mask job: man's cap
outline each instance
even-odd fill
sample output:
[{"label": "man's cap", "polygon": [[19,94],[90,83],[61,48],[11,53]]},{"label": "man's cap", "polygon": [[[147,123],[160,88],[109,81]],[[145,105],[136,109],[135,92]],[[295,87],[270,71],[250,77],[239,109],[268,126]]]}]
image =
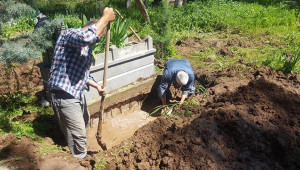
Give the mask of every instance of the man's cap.
[{"label": "man's cap", "polygon": [[183,71],[179,71],[176,76],[176,80],[179,85],[186,85],[188,81],[189,77],[187,73]]}]

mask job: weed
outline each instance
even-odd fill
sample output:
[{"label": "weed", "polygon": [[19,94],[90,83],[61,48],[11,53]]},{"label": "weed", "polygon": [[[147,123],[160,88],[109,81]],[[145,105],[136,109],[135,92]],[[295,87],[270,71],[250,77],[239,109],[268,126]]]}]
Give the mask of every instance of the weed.
[{"label": "weed", "polygon": [[161,115],[169,115],[167,114],[175,108],[178,107],[179,104],[177,103],[173,103],[175,104],[164,105],[160,105],[155,107],[151,113],[148,115],[150,116],[154,114],[155,114],[161,110],[166,107],[167,108],[163,113],[162,111]]},{"label": "weed", "polygon": [[105,169],[106,166],[108,162],[106,161],[104,157],[100,157],[100,161],[96,162],[94,166],[94,170],[101,170]]},{"label": "weed", "polygon": [[126,150],[130,150],[133,146],[133,142],[129,143],[131,144],[120,146],[122,147],[117,148],[112,152],[110,154],[115,157],[114,160],[115,163],[120,163],[122,161],[120,157],[119,156],[120,152]]},{"label": "weed", "polygon": [[55,145],[46,144],[44,145],[39,148],[39,152],[42,154],[46,154],[53,151],[58,152],[63,152],[63,150],[61,146]]},{"label": "weed", "polygon": [[206,97],[207,99],[208,95],[206,91],[206,88],[202,85],[198,85],[196,88],[200,90],[204,95],[205,99]]}]

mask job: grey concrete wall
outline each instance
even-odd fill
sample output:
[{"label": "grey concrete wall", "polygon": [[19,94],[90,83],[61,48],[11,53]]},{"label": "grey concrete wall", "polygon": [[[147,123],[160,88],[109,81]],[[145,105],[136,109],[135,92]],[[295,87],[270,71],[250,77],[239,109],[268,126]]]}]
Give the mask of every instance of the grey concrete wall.
[{"label": "grey concrete wall", "polygon": [[[123,48],[119,49],[113,46],[110,48],[107,78],[107,86],[106,88],[107,92],[114,90],[134,82],[140,78],[145,78],[150,76],[155,73],[154,66],[154,54],[156,51],[153,47],[153,41],[152,37],[148,36],[147,38],[142,41],[138,43],[132,44]],[[90,68],[91,75],[97,83],[102,84],[104,68],[104,53],[102,53],[97,55],[97,59],[94,65]],[[88,103],[89,103],[99,97],[97,90],[91,87],[89,92],[85,92]]]}]

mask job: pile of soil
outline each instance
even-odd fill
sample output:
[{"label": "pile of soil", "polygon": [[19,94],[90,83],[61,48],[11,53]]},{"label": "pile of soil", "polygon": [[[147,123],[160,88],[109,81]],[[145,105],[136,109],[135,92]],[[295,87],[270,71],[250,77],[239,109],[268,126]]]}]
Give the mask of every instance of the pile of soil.
[{"label": "pile of soil", "polygon": [[[133,137],[125,143],[134,142],[129,149],[120,149],[120,146],[114,148],[118,153],[118,162],[109,164],[109,168],[126,169],[300,169],[300,75],[284,75],[273,71],[267,68],[260,68],[253,74],[251,79],[237,79],[233,77],[225,80],[218,79],[219,84],[209,89],[210,99],[202,103],[202,107],[194,108],[189,109],[195,114],[191,117],[184,117],[172,121],[167,118],[161,117],[154,122],[146,125],[137,131]],[[111,162],[116,161],[116,156],[107,158]],[[198,95],[195,99],[202,100],[202,96]],[[228,72],[223,72],[223,74],[228,74]]]},{"label": "pile of soil", "polygon": [[41,63],[41,61],[35,60],[31,60],[27,63],[23,64],[18,63],[14,63],[10,66],[5,65],[0,63],[0,94],[4,94],[8,93],[12,94],[18,91],[19,90],[23,93],[35,94],[36,93],[42,90],[43,90],[43,81],[41,72],[41,68],[39,66]]}]

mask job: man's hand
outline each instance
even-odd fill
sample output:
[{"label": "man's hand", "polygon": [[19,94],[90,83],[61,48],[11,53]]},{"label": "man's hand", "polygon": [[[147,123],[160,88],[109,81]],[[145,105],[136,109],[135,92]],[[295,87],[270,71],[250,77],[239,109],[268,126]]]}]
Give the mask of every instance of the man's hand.
[{"label": "man's hand", "polygon": [[105,88],[103,88],[99,85],[97,88],[98,92],[100,96],[105,96],[106,95]]},{"label": "man's hand", "polygon": [[102,17],[106,19],[107,22],[113,21],[115,18],[115,16],[113,8],[110,8],[106,7],[103,12],[103,16]]},{"label": "man's hand", "polygon": [[188,96],[187,94],[182,94],[181,101],[180,99],[179,105],[182,105],[183,104],[185,100]]},{"label": "man's hand", "polygon": [[106,89],[101,87],[103,86],[101,86],[97,83],[94,81],[90,80],[86,83],[89,85],[97,89],[98,92],[100,96],[105,96],[106,95],[105,90]]}]

